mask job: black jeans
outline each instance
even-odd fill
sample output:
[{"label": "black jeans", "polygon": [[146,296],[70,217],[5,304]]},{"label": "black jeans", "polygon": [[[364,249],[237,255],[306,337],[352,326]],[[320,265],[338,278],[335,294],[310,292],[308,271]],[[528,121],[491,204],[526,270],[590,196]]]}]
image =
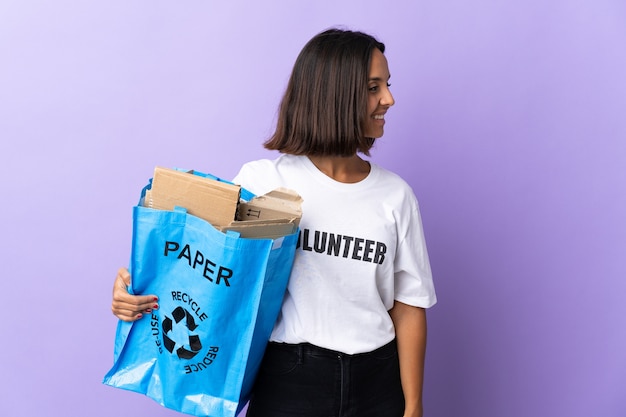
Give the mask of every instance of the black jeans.
[{"label": "black jeans", "polygon": [[370,353],[350,355],[305,344],[292,345],[288,344],[272,343],[268,345],[254,389],[247,415],[249,417],[379,417],[402,417],[404,410],[404,399],[401,386],[396,341],[392,342]]}]

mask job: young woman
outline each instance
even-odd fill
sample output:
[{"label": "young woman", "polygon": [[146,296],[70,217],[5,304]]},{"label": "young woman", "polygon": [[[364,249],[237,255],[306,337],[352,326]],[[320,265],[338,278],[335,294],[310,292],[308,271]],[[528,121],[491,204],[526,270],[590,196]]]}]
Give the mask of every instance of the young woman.
[{"label": "young woman", "polygon": [[[417,201],[409,185],[396,175],[361,158],[359,154],[368,155],[375,140],[383,135],[386,113],[394,103],[389,84],[390,75],[383,44],[365,33],[332,29],[319,34],[309,41],[298,56],[280,108],[276,131],[264,146],[283,154],[275,160],[261,160],[245,164],[234,181],[258,195],[279,187],[287,187],[297,191],[304,199],[300,239],[286,295],[260,370],[248,411],[248,417],[341,416],[422,416],[422,389],[426,336],[425,308],[432,306],[436,300]],[[133,296],[127,293],[130,277],[127,270],[120,269],[114,285],[112,311],[119,319],[131,321],[158,307],[153,295]]]}]

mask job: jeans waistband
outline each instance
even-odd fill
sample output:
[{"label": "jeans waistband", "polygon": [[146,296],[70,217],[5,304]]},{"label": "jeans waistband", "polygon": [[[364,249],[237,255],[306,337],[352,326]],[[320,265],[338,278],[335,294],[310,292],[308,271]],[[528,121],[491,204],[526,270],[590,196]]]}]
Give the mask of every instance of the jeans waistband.
[{"label": "jeans waistband", "polygon": [[370,352],[353,354],[349,354],[321,347],[308,343],[292,344],[277,342],[270,342],[267,348],[270,348],[285,351],[296,352],[300,355],[307,355],[326,356],[334,358],[340,357],[347,358],[355,358],[366,357],[372,355],[381,355],[394,352],[397,348],[395,338],[392,341],[381,347]]}]

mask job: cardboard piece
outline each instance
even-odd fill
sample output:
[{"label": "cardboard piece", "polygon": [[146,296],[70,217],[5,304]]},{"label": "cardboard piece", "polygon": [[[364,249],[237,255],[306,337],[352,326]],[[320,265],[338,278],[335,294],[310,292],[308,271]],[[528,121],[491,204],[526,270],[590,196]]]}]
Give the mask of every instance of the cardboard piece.
[{"label": "cardboard piece", "polygon": [[144,206],[156,209],[167,210],[173,210],[175,206],[186,208],[188,213],[201,218],[216,226],[229,224],[234,220],[240,196],[240,187],[185,172],[160,167],[156,167],[153,178],[151,189],[146,192]]},{"label": "cardboard piece", "polygon": [[241,186],[226,183],[189,172],[179,171],[156,166],[150,190],[146,191],[143,205],[154,209],[173,210],[176,206],[186,208],[188,213],[206,220],[220,231],[235,231],[245,238],[267,238],[274,239],[294,233],[297,229],[302,213],[301,207],[302,199],[298,194],[291,190],[280,188],[246,202],[240,200]]},{"label": "cardboard piece", "polygon": [[291,190],[284,188],[279,188],[264,195],[255,197],[248,202],[241,201],[239,205],[237,220],[220,230],[231,230],[239,232],[243,237],[256,238],[275,238],[294,233],[298,226],[302,215],[301,205],[302,199],[298,194]]}]

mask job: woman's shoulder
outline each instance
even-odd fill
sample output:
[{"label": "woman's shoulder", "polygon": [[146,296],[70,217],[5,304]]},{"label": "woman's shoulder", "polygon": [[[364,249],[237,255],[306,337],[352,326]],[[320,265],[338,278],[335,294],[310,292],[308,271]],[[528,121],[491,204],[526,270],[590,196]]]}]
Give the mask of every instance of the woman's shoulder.
[{"label": "woman's shoulder", "polygon": [[390,186],[396,187],[400,187],[402,189],[409,189],[412,193],[412,189],[409,183],[397,173],[387,168],[381,166],[371,162],[372,169],[375,173],[377,179],[382,182]]},{"label": "woman's shoulder", "polygon": [[241,170],[257,172],[261,173],[265,171],[269,172],[277,170],[285,166],[292,165],[297,161],[300,157],[294,155],[280,154],[277,158],[271,159],[267,158],[250,161],[246,163],[242,166]]},{"label": "woman's shoulder", "polygon": [[378,190],[382,200],[397,207],[405,207],[414,210],[419,206],[418,200],[413,188],[409,182],[395,172],[376,164],[372,164],[372,168],[375,173],[376,179],[376,183],[375,190]]},{"label": "woman's shoulder", "polygon": [[298,157],[296,156],[283,154],[274,159],[261,159],[248,162],[243,165],[234,180],[234,182],[243,186],[256,194],[263,194],[271,190],[285,185],[283,184],[286,170],[297,163]]}]

